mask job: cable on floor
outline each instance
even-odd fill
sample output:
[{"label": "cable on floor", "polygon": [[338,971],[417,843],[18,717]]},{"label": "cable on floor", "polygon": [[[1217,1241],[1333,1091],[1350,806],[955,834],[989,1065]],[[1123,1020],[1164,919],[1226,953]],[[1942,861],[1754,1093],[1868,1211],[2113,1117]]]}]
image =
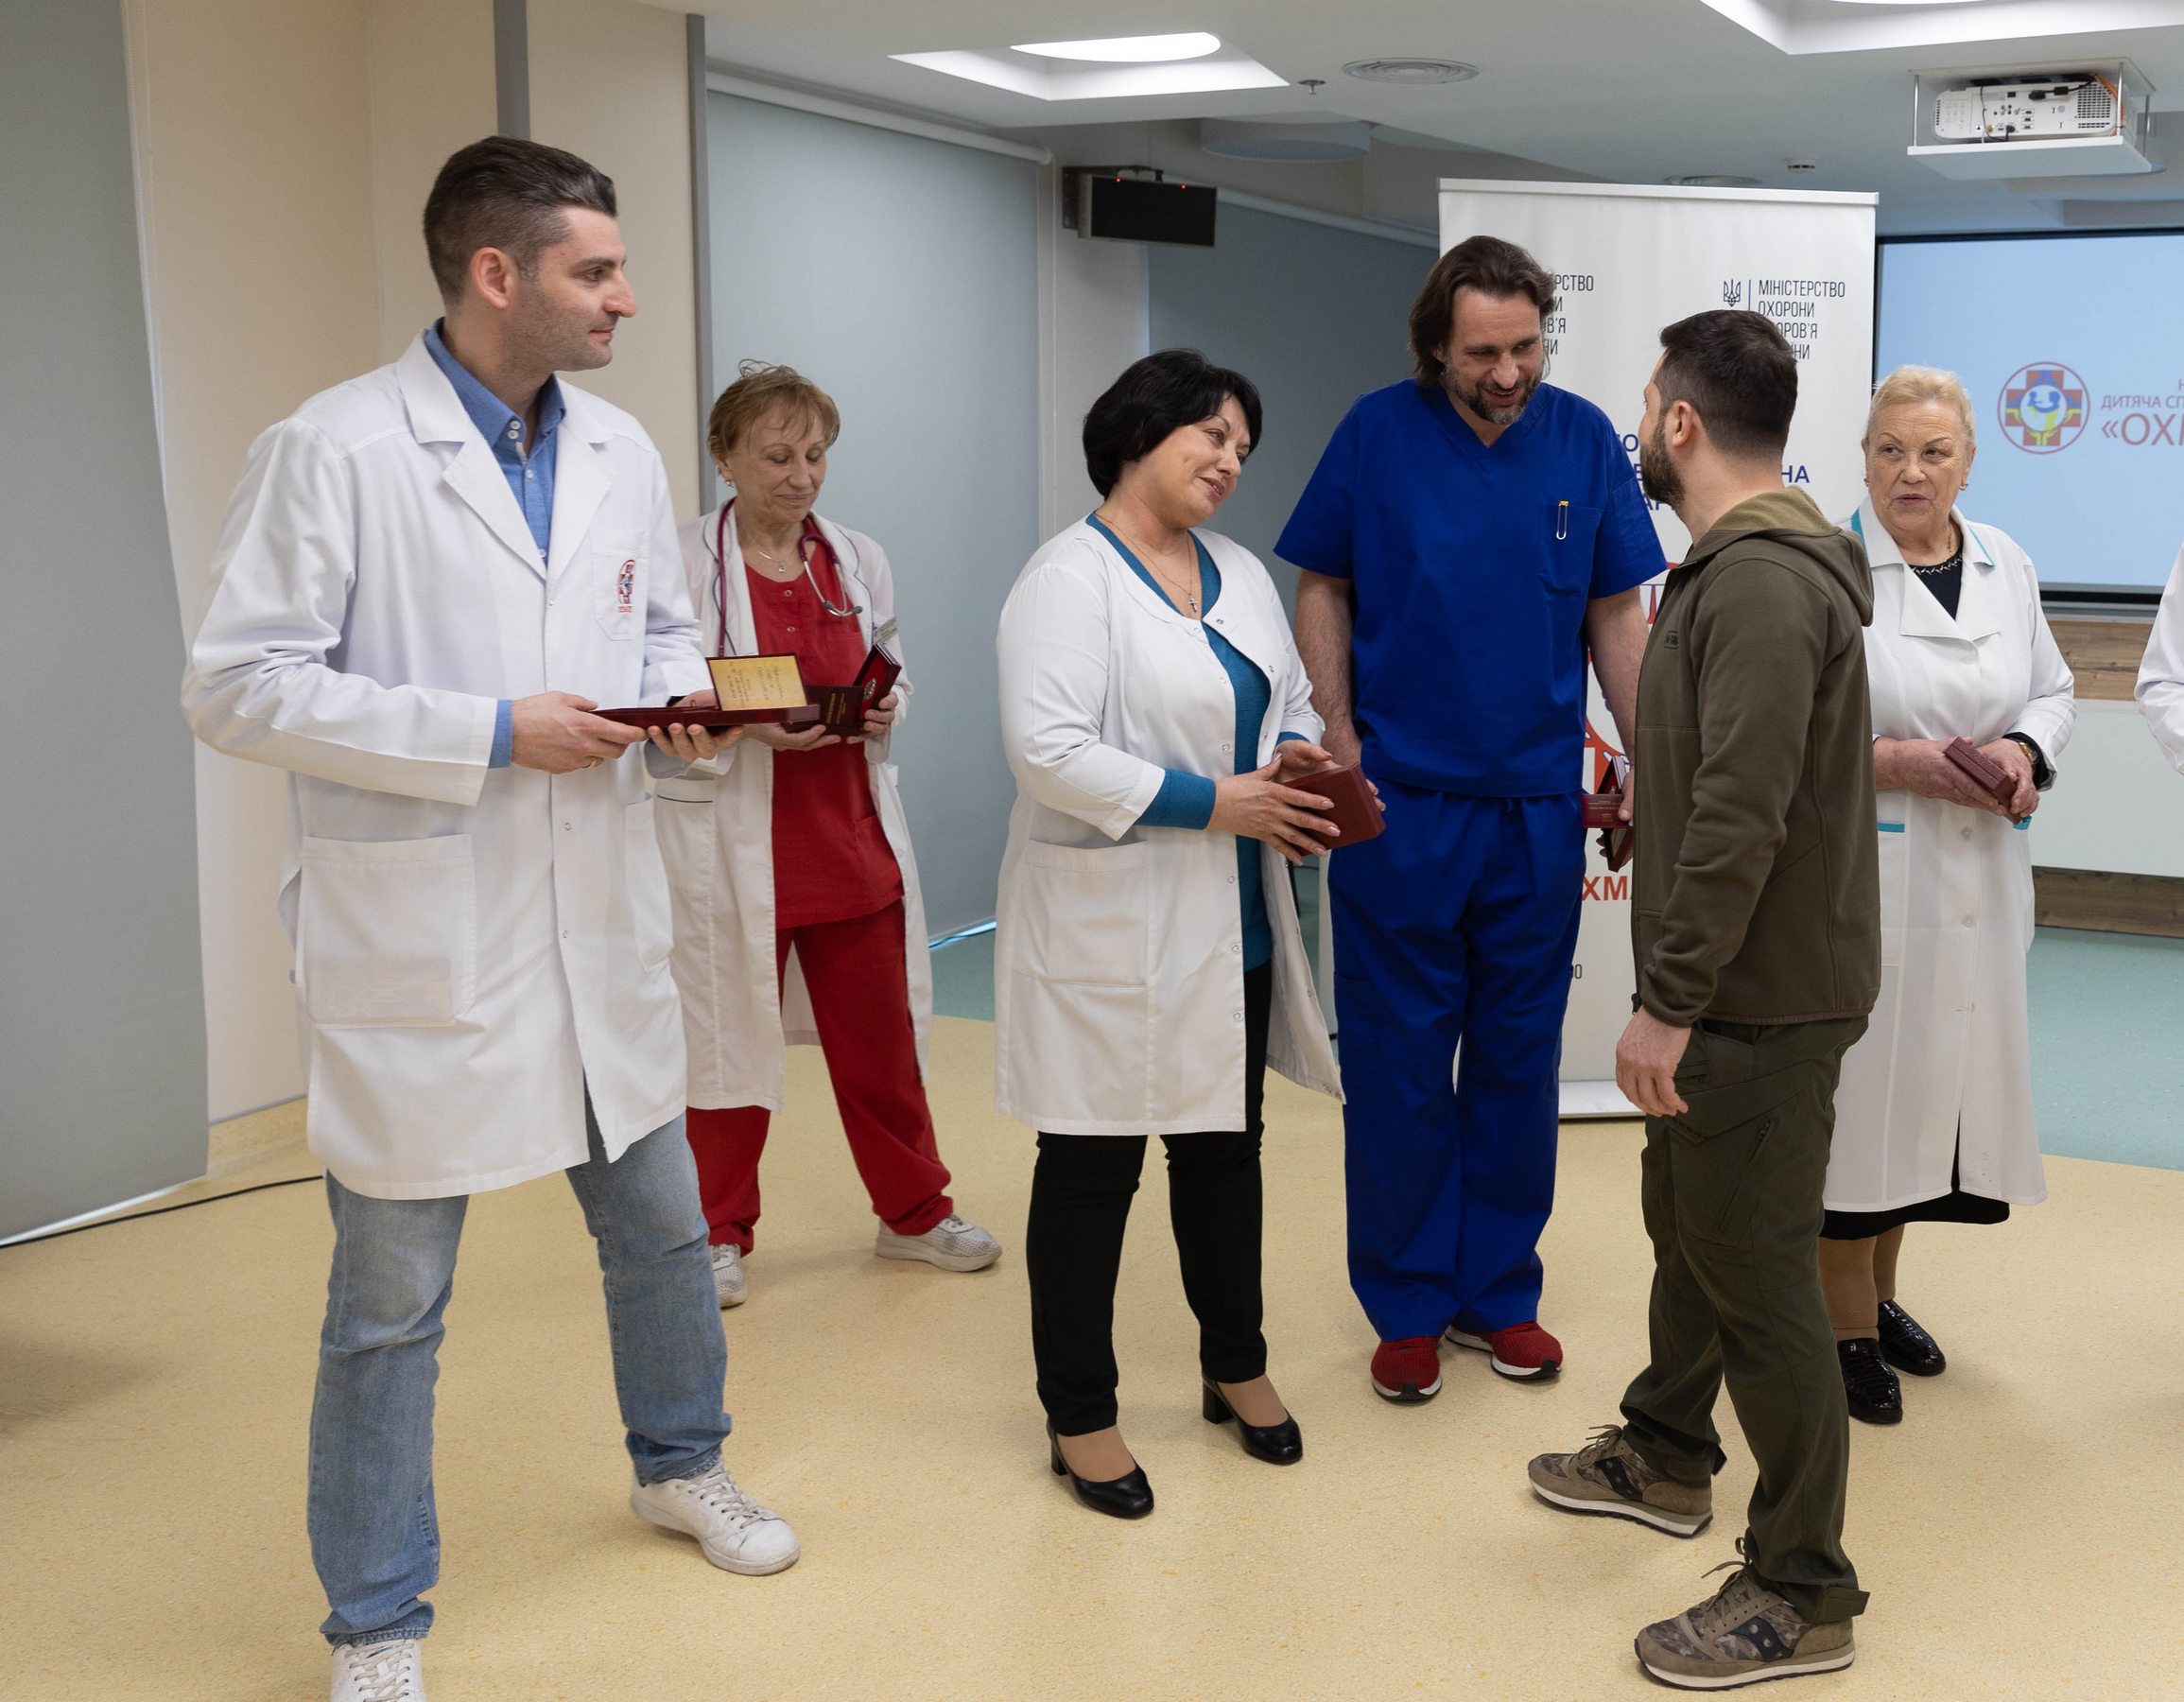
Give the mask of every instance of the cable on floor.
[{"label": "cable on floor", "polygon": [[0,1247],[0,1253],[16,1247],[32,1245],[67,1236],[216,1203],[270,1190],[324,1180],[323,1172],[311,1174],[262,1183],[168,1206],[101,1220],[9,1242]]}]

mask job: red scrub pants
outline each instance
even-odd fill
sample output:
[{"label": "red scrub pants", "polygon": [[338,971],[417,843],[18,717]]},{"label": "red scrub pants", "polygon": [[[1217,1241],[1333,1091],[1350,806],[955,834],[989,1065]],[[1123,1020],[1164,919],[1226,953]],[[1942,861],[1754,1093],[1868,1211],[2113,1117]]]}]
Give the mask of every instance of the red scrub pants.
[{"label": "red scrub pants", "polygon": [[[899,900],[868,916],[782,930],[777,937],[777,972],[784,972],[791,946],[796,950],[847,1140],[876,1215],[898,1235],[922,1235],[953,1212],[948,1172],[938,1156],[935,1133],[922,1081],[909,1011],[903,903]],[[711,1242],[751,1250],[760,1211],[759,1167],[771,1116],[762,1105],[721,1109],[689,1108],[686,1124]]]}]

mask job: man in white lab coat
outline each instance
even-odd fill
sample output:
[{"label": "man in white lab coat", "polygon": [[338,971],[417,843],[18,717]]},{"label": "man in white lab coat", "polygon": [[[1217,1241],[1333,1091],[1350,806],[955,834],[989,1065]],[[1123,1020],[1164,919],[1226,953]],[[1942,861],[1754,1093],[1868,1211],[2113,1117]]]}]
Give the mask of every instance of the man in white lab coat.
[{"label": "man in white lab coat", "polygon": [[[494,138],[460,150],[444,165],[425,208],[425,242],[447,311],[391,365],[315,396],[254,444],[216,553],[214,595],[183,686],[191,726],[213,748],[290,771],[291,839],[281,899],[307,1023],[310,1145],[324,1161],[336,1242],[311,1431],[308,1532],[328,1601],[334,1702],[424,1694],[418,1661],[439,1555],[430,1461],[434,1365],[468,1194],[565,1171],[598,1246],[637,1515],[698,1538],[707,1558],[731,1572],[775,1572],[798,1557],[794,1533],[738,1489],[720,1463],[725,1351],[683,1117],[685,1051],[669,957],[668,900],[642,774],[623,752],[644,737],[590,710],[701,694],[708,679],[683,581],[665,468],[635,420],[553,375],[607,364],[617,321],[633,312],[611,181],[572,154]],[[508,1462],[511,1499],[524,1492],[522,1462]]]},{"label": "man in white lab coat", "polygon": [[2166,758],[2184,773],[2184,550],[2180,550],[2159,601],[2135,689],[2136,700]]}]

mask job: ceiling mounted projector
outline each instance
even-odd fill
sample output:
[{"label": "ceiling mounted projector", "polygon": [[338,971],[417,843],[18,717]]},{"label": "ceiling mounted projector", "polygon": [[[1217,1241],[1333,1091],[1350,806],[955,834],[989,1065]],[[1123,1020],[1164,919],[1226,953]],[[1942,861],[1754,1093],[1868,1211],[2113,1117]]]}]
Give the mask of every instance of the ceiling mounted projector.
[{"label": "ceiling mounted projector", "polygon": [[1293,123],[1208,118],[1200,122],[1200,148],[1206,153],[1225,158],[1292,163],[1334,163],[1359,160],[1371,152],[1371,127],[1359,121]]},{"label": "ceiling mounted projector", "polygon": [[2011,179],[2141,174],[2155,169],[2146,152],[2151,89],[2127,61],[2055,67],[2019,67],[1919,74],[1915,80],[1914,137],[1908,153],[1946,175],[1963,179]]}]

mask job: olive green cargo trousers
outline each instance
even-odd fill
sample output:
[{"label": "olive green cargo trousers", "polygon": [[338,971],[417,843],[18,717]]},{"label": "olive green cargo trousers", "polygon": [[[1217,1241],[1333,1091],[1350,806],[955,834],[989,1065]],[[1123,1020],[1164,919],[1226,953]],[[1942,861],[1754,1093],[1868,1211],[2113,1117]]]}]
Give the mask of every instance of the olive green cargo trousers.
[{"label": "olive green cargo trousers", "polygon": [[1847,1408],[1834,1339],[1818,1277],[1816,1254],[1841,1058],[1866,1028],[1862,1018],[1762,1026],[1699,1022],[1674,1079],[1688,1113],[1647,1120],[1642,1172],[1643,1218],[1656,1256],[1650,1308],[1651,1363],[1629,1386],[1622,1406],[1627,1440],[1655,1470],[1685,1484],[1707,1485],[1725,1461],[1711,1414],[1724,1382],[1759,1472],[1749,1508],[1748,1565],[1811,1624],[1849,1619],[1866,1605],[1842,1544],[1849,1450]]}]

